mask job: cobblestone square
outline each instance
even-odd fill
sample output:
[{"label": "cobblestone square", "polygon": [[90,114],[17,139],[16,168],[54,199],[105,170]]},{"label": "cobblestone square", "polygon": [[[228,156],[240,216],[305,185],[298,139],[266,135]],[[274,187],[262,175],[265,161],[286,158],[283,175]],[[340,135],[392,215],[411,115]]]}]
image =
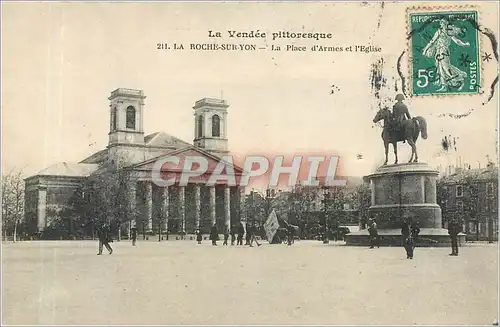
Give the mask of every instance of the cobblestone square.
[{"label": "cobblestone square", "polygon": [[200,245],[192,241],[173,241],[167,242],[139,241],[136,248],[126,241],[112,243],[114,254],[97,256],[97,241],[46,241],[34,242],[3,243],[3,269],[2,292],[3,324],[484,324],[491,325],[498,317],[498,244],[485,244],[463,247],[459,257],[448,257],[449,248],[416,248],[414,260],[407,260],[403,248],[391,247],[370,250],[362,247],[348,247],[335,243],[324,245],[320,242],[300,241],[290,247],[264,243],[261,247],[223,247],[221,242],[215,248],[207,241]]}]

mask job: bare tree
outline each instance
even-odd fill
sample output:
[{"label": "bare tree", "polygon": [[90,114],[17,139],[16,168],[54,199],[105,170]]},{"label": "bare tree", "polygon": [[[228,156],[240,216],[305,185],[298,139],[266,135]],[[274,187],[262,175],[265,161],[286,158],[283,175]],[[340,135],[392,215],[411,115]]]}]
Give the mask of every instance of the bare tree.
[{"label": "bare tree", "polygon": [[2,192],[1,196],[2,202],[2,229],[5,236],[12,231],[13,234],[13,241],[16,242],[17,238],[17,232],[19,224],[22,222],[24,215],[24,184],[22,171],[11,171],[2,176]]}]

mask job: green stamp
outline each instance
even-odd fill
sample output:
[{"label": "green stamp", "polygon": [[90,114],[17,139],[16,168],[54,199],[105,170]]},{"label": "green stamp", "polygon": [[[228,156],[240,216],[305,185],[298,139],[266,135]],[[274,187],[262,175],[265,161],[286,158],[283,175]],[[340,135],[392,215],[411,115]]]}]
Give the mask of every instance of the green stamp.
[{"label": "green stamp", "polygon": [[479,51],[479,33],[477,29],[478,16],[477,11],[451,11],[445,12],[409,13],[410,41],[411,86],[412,94],[416,96],[425,95],[478,94],[481,78]]}]

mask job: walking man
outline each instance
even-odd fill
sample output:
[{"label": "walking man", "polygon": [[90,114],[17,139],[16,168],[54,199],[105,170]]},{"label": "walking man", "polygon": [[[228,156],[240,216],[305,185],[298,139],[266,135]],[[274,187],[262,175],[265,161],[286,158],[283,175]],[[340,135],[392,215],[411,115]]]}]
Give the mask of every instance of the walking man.
[{"label": "walking man", "polygon": [[137,234],[137,229],[135,225],[135,223],[131,228],[131,233],[132,245],[135,246],[136,246]]},{"label": "walking man", "polygon": [[368,230],[370,237],[370,249],[373,249],[376,244],[378,249],[379,248],[378,235],[377,225],[374,219],[372,218],[370,218],[369,222],[369,226]]},{"label": "walking man", "polygon": [[234,244],[236,239],[235,232],[235,226],[232,226],[230,234],[231,238],[231,246],[232,246],[236,245]]},{"label": "walking man", "polygon": [[255,240],[255,242],[260,248],[261,244],[257,242],[256,235],[256,228],[257,227],[254,226],[250,227],[250,231],[249,232],[247,228],[247,233],[251,234],[250,235],[250,247],[253,247],[253,243]]},{"label": "walking man", "polygon": [[293,241],[294,235],[294,229],[292,225],[288,225],[287,230],[287,245],[290,246],[291,246]]},{"label": "walking man", "polygon": [[418,225],[418,222],[414,223],[411,222],[411,220],[406,220],[403,225],[401,232],[403,236],[403,244],[407,254],[407,259],[413,259],[414,254],[414,250],[416,243],[416,239],[420,231],[420,229]]},{"label": "walking man", "polygon": [[227,245],[226,246],[228,245],[229,233],[229,227],[226,226],[225,230],[224,231],[224,240],[223,245]]},{"label": "walking man", "polygon": [[245,231],[245,230],[242,224],[240,223],[238,226],[237,241],[237,245],[243,245],[243,239]]},{"label": "walking man", "polygon": [[211,229],[210,238],[212,240],[212,244],[213,246],[217,246],[218,232],[217,228],[216,223],[214,223]]},{"label": "walking man", "polygon": [[97,230],[99,241],[99,251],[97,255],[102,255],[103,248],[103,244],[109,252],[111,255],[113,251],[109,243],[113,241],[111,237],[110,232],[111,232],[109,224],[105,223],[104,224],[100,226]]},{"label": "walking man", "polygon": [[453,219],[449,221],[448,228],[448,234],[450,235],[451,241],[452,253],[450,253],[450,256],[458,256],[459,251],[458,248],[458,235],[462,230],[462,229],[457,219]]},{"label": "walking man", "polygon": [[197,229],[196,232],[196,239],[199,245],[200,244],[202,243],[202,234],[200,229]]},{"label": "walking man", "polygon": [[246,233],[245,237],[246,241],[245,245],[250,245],[251,237],[251,231],[252,227],[249,225],[247,225],[246,228]]}]

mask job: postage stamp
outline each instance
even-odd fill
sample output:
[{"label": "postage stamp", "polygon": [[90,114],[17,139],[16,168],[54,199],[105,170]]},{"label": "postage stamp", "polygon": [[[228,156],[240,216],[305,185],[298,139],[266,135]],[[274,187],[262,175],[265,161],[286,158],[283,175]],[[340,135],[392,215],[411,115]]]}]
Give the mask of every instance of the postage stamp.
[{"label": "postage stamp", "polygon": [[413,96],[435,95],[475,94],[479,93],[481,77],[479,50],[479,33],[477,29],[478,12],[473,10],[466,11],[408,12],[409,40],[411,79],[411,92]]}]

